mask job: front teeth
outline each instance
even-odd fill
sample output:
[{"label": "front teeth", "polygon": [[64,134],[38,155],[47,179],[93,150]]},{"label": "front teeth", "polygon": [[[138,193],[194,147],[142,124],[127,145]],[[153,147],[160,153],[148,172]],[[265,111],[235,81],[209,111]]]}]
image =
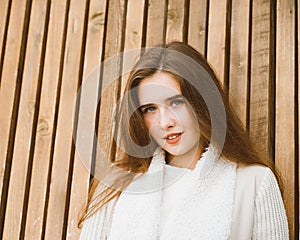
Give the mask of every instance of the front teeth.
[{"label": "front teeth", "polygon": [[174,135],[173,135],[167,138],[167,139],[172,140],[170,139],[174,139],[180,135],[178,134]]}]

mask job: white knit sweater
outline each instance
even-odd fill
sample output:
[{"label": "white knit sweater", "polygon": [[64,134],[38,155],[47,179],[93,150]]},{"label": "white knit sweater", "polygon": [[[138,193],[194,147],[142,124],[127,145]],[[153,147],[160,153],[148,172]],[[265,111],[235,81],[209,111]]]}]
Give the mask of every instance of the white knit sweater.
[{"label": "white knit sweater", "polygon": [[[82,240],[106,239],[113,240],[150,240],[161,239],[165,240],[200,239],[230,239],[241,239],[241,237],[231,237],[232,224],[238,220],[244,221],[243,217],[236,213],[233,219],[236,172],[236,164],[222,159],[216,159],[215,152],[209,149],[198,162],[194,170],[188,170],[170,166],[165,164],[162,152],[157,153],[153,159],[148,172],[151,178],[140,179],[129,186],[115,203],[111,202],[107,206],[85,221],[80,238]],[[288,230],[287,221],[280,192],[274,175],[270,169],[261,166],[259,171],[263,171],[262,181],[256,192],[253,214],[253,221],[251,233],[251,239],[268,239],[272,240],[283,239],[288,239]],[[155,181],[163,184],[161,189],[157,185]],[[113,217],[111,221],[107,221],[109,216]],[[153,173],[163,173],[160,175],[153,175]],[[140,189],[144,190],[138,193]]]}]

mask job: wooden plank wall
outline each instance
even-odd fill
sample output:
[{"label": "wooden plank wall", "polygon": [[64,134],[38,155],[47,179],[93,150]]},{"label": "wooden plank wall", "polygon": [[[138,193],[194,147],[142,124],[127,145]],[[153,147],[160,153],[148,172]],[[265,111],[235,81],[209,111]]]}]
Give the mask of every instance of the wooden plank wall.
[{"label": "wooden plank wall", "polygon": [[[165,0],[85,0],[2,0],[0,4],[0,210],[0,239],[78,239],[80,231],[77,227],[77,215],[86,199],[90,177],[90,169],[100,167],[92,161],[101,153],[97,150],[97,143],[104,149],[108,149],[109,134],[103,130],[112,128],[110,119],[126,79],[125,67],[131,63],[129,58],[115,57],[122,52],[173,40],[186,41],[206,56],[216,70],[222,83],[229,95],[230,101],[252,137],[259,142],[263,152],[272,159],[281,171],[284,187],[284,200],[287,211],[291,239],[299,239],[299,123],[299,111],[300,91],[299,78],[300,0]],[[86,111],[84,107],[86,102],[99,107],[90,113],[89,124],[84,125]],[[85,143],[83,155],[79,155],[74,143],[74,137],[83,139]],[[92,76],[98,80],[79,93],[81,87]],[[110,67],[99,68],[100,63],[110,59]],[[109,78],[116,79],[110,85]],[[102,96],[100,104],[97,99]],[[95,136],[96,131],[98,136],[98,142]]]}]

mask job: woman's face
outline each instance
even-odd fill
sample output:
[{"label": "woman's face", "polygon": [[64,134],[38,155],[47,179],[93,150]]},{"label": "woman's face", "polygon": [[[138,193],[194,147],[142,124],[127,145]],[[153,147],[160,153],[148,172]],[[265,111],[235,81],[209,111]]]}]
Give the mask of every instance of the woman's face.
[{"label": "woman's face", "polygon": [[191,158],[199,157],[197,153],[200,151],[199,143],[200,135],[198,124],[192,109],[186,99],[182,96],[182,92],[178,80],[174,78],[171,74],[163,72],[158,72],[153,75],[142,80],[141,81],[138,87],[138,98],[140,105],[140,110],[142,113],[145,124],[150,134],[157,143],[166,151],[170,154],[170,160],[174,159],[175,156],[184,159],[191,160]]}]

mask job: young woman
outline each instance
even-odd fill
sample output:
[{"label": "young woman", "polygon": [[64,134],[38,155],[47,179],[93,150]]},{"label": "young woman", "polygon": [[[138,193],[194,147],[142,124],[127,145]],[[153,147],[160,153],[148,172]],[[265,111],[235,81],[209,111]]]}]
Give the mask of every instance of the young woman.
[{"label": "young woman", "polygon": [[262,157],[258,150],[251,141],[229,104],[228,99],[213,70],[204,57],[190,46],[184,43],[173,42],[158,47],[147,49],[131,72],[116,118],[115,136],[112,140],[113,145],[110,157],[110,165],[105,168],[98,179],[93,181],[87,205],[79,223],[83,227],[80,239],[167,239],[288,239],[288,225],[279,187],[277,173],[272,162]]}]

